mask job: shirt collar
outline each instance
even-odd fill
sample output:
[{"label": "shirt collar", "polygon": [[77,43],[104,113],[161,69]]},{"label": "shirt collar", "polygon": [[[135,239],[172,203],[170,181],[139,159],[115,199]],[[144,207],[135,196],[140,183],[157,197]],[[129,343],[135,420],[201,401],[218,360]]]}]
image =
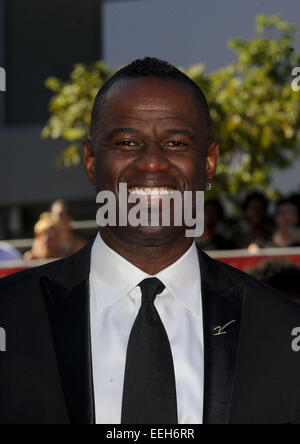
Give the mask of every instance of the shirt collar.
[{"label": "shirt collar", "polygon": [[144,279],[148,277],[148,275],[128,261],[109,247],[107,245],[98,233],[93,245],[91,255],[91,270],[90,281],[96,290],[97,298],[97,307],[100,309],[119,300],[129,293]]},{"label": "shirt collar", "polygon": [[189,250],[173,264],[159,272],[156,277],[161,280],[172,295],[182,304],[188,309],[200,316],[202,310],[201,307],[201,280],[200,267],[197,249],[195,243],[193,243]]},{"label": "shirt collar", "polygon": [[183,256],[174,263],[154,276],[149,275],[128,261],[106,245],[99,234],[98,234],[93,245],[91,255],[91,267],[90,282],[94,289],[96,288],[97,300],[97,308],[101,309],[118,301],[131,292],[142,280],[152,277],[156,277],[161,280],[169,292],[182,304],[188,309],[199,315],[201,312],[201,287],[200,268],[197,250],[195,243],[192,246]]}]

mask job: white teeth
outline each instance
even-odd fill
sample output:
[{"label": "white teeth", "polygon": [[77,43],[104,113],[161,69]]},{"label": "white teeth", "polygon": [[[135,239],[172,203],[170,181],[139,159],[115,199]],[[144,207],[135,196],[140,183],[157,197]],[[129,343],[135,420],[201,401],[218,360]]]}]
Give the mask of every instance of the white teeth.
[{"label": "white teeth", "polygon": [[140,187],[137,187],[129,189],[129,193],[131,194],[138,195],[156,196],[163,195],[171,195],[176,190],[172,189],[163,187],[146,187],[144,188]]}]

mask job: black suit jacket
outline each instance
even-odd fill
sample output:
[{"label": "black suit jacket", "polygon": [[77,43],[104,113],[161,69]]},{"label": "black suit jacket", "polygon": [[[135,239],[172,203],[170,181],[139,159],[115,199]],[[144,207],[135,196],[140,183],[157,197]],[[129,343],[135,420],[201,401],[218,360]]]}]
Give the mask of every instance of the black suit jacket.
[{"label": "black suit jacket", "polygon": [[[31,269],[0,280],[0,326],[6,330],[6,352],[0,352],[0,424],[91,424],[95,422],[89,312],[89,280],[91,247],[89,246],[73,256],[35,269]],[[202,284],[205,353],[204,424],[281,424],[300,423],[300,354],[292,350],[292,332],[295,327],[300,327],[300,309],[299,305],[245,274],[210,258],[199,249]],[[223,331],[215,327],[222,327],[230,321],[234,321]]]}]

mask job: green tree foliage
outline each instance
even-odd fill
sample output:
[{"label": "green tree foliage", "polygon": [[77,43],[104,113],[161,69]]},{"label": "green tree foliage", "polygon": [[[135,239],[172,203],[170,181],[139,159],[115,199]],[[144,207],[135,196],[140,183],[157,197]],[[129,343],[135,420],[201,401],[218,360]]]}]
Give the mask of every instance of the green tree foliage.
[{"label": "green tree foliage", "polygon": [[[221,156],[218,174],[211,192],[211,197],[225,193],[235,199],[239,197],[239,193],[259,187],[268,188],[275,167],[283,168],[289,166],[300,152],[300,108],[299,103],[300,93],[294,91],[291,87],[293,67],[300,66],[300,54],[294,48],[297,32],[295,28],[277,16],[259,15],[256,20],[256,36],[251,40],[233,39],[229,41],[229,46],[237,54],[235,63],[207,74],[202,64],[183,69],[206,93],[211,111],[214,137],[219,137],[221,144]],[[112,73],[102,61],[90,66],[76,65],[69,81],[64,83],[55,78],[48,78],[46,85],[55,93],[50,103],[51,118],[43,131],[43,136],[56,139],[62,137],[72,143],[62,155],[59,162],[60,166],[76,165],[80,162],[79,141],[88,134],[92,104],[98,90]]]},{"label": "green tree foliage", "polygon": [[46,85],[54,94],[50,101],[49,107],[50,117],[47,124],[42,131],[42,137],[56,139],[62,138],[67,140],[70,144],[62,153],[57,160],[57,168],[76,166],[80,163],[80,142],[83,138],[88,136],[89,128],[91,120],[91,114],[93,103],[99,89],[109,78],[112,74],[104,62],[100,61],[88,66],[81,64],[76,64],[72,72],[70,78],[67,82],[63,82],[53,76],[46,80]]}]

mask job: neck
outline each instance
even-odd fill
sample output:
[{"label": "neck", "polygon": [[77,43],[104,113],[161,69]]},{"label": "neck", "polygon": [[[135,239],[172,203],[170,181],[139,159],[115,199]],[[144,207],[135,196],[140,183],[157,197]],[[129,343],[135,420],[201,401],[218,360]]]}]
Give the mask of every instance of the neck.
[{"label": "neck", "polygon": [[184,236],[165,244],[156,246],[143,245],[136,243],[129,243],[118,237],[113,232],[103,229],[99,230],[102,240],[113,250],[123,257],[128,261],[149,275],[154,275],[171,265],[187,252],[194,240],[193,238],[188,238]]}]

